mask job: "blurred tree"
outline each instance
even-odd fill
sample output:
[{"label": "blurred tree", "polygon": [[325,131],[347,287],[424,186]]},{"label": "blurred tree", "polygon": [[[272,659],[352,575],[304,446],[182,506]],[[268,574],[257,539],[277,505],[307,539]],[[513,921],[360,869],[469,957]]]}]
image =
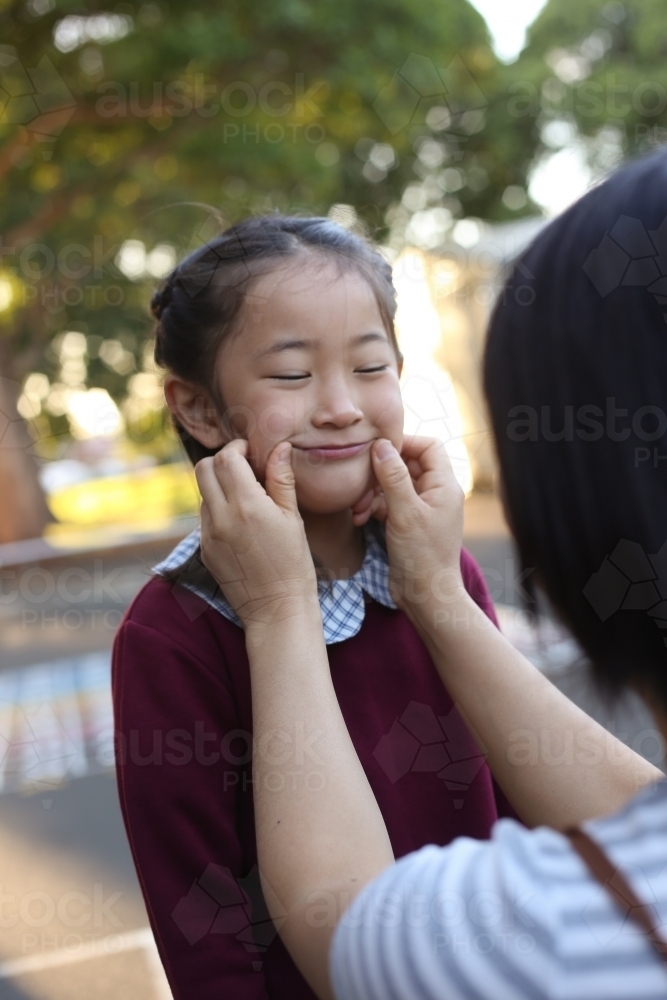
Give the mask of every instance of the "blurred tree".
[{"label": "blurred tree", "polygon": [[71,399],[92,386],[105,390],[120,404],[130,435],[148,438],[160,428],[160,407],[145,348],[151,331],[145,314],[149,289],[186,250],[196,247],[231,220],[264,211],[328,212],[386,241],[417,215],[422,244],[435,246],[461,214],[503,219],[524,210],[525,196],[509,208],[501,199],[509,184],[523,191],[535,127],[508,112],[505,75],[493,56],[484,19],[464,0],[367,0],[362,9],[355,0],[257,0],[250,8],[240,0],[130,3],[70,2],[66,0],[0,0],[0,374],[23,385],[18,410],[29,421],[41,455],[57,455],[59,440],[73,428]]},{"label": "blurred tree", "polygon": [[509,112],[535,131],[529,144],[539,157],[579,141],[595,176],[601,176],[626,158],[667,143],[667,5],[661,0],[550,0],[528,31],[528,43],[514,68],[514,79],[508,87]]}]

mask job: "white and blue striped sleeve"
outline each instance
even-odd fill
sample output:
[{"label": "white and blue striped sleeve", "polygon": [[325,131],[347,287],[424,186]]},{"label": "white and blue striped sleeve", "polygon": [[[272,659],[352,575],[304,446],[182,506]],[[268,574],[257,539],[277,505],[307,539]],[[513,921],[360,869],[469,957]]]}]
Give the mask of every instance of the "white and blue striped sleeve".
[{"label": "white and blue striped sleeve", "polygon": [[[497,821],[489,842],[461,838],[446,848],[428,846],[400,860],[364,888],[342,919],[335,933],[331,953],[331,980],[337,1000],[585,1000],[663,1000],[667,993],[667,969],[637,923],[594,878],[564,835],[544,827],[529,831],[511,819]],[[618,813],[585,825],[644,902],[651,904],[663,937],[667,939],[667,780],[643,790]]]},{"label": "white and blue striped sleeve", "polygon": [[343,917],[335,934],[331,955],[331,981],[338,1000],[508,1000],[546,998],[546,983],[552,986],[557,973],[553,957],[553,931],[544,894],[536,891],[536,880],[521,842],[529,832],[510,819],[497,824],[491,842],[461,838],[446,848],[428,846],[400,860],[365,888]]}]

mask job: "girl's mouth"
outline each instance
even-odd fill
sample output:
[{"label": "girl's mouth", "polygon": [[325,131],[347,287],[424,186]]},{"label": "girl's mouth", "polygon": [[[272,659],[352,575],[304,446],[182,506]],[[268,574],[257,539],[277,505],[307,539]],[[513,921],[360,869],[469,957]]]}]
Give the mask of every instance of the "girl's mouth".
[{"label": "girl's mouth", "polygon": [[360,442],[360,443],[345,445],[322,445],[314,447],[304,447],[294,446],[305,453],[308,457],[321,460],[338,460],[353,457],[360,454],[365,450],[369,449],[371,441]]}]

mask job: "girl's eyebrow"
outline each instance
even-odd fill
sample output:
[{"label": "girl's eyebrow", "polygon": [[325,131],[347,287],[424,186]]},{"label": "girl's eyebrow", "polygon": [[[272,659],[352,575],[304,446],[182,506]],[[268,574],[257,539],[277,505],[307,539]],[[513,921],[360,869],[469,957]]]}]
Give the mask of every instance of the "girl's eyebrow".
[{"label": "girl's eyebrow", "polygon": [[381,341],[388,342],[388,338],[385,332],[371,331],[353,338],[351,342],[351,346],[358,346],[368,342],[377,341]]},{"label": "girl's eyebrow", "polygon": [[297,339],[284,339],[276,341],[268,347],[258,352],[254,355],[256,359],[289,350],[314,348],[317,342],[311,340]]},{"label": "girl's eyebrow", "polygon": [[[319,341],[300,339],[284,339],[276,341],[268,347],[255,354],[256,359],[290,350],[295,350],[316,349]],[[358,346],[365,343],[373,341],[382,341],[387,342],[388,339],[385,333],[381,333],[377,331],[371,331],[359,335],[352,339],[350,346]]]}]

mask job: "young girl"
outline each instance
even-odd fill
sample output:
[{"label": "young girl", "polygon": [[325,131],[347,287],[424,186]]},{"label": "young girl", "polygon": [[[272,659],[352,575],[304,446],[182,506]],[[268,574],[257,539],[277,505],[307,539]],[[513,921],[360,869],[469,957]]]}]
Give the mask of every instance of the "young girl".
[{"label": "young girl", "polygon": [[[486,838],[498,816],[512,813],[493,783],[481,751],[444,688],[419,634],[392,601],[382,528],[369,514],[375,484],[370,455],[372,441],[383,437],[402,447],[401,358],[394,332],[395,297],[389,265],[366,242],[328,220],[270,216],[243,221],[180,264],[153,298],[157,362],[166,369],[165,392],[178,432],[193,463],[213,454],[235,437],[247,440],[247,457],[261,483],[268,455],[279,441],[290,441],[299,507],[320,580],[319,597],[332,677],[345,720],[384,818],[396,858],[429,843],[444,845],[461,835]],[[250,677],[243,631],[231,607],[201,561],[197,531],[176,548],[133,602],[117,634],[113,663],[113,690],[118,739],[117,774],[126,829],[160,953],[176,1000],[267,998],[297,1000],[314,996],[278,938],[259,885],[253,815],[253,751],[280,762],[314,763],[306,779],[318,784],[318,731],[305,717],[293,733],[279,731],[253,749]],[[465,552],[461,564],[467,589],[492,620],[496,620],[480,570]],[[438,586],[437,579],[421,579],[417,568],[405,575],[414,601]],[[244,588],[244,564],[225,587]],[[285,564],[282,580],[288,590],[291,568]]]}]

